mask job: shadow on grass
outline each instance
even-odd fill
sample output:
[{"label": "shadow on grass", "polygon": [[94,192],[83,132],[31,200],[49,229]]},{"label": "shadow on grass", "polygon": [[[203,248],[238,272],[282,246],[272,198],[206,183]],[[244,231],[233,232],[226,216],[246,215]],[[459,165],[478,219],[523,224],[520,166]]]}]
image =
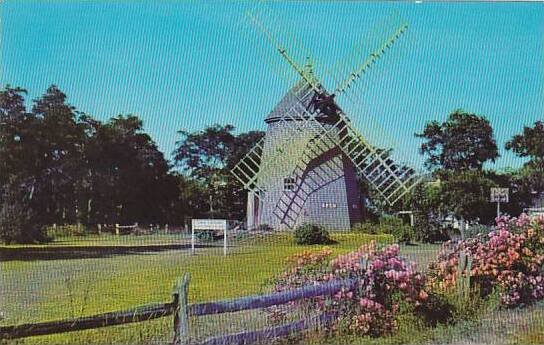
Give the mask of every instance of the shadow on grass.
[{"label": "shadow on grass", "polygon": [[[175,250],[190,250],[191,244],[155,244],[153,245],[125,245],[117,246],[113,245],[109,246],[51,246],[35,248],[26,248],[22,247],[14,248],[0,248],[0,261],[21,261],[54,260],[84,259],[99,258],[106,258],[121,255],[129,255],[161,252]],[[194,248],[205,248],[218,247],[218,245],[208,244],[197,244]]]}]

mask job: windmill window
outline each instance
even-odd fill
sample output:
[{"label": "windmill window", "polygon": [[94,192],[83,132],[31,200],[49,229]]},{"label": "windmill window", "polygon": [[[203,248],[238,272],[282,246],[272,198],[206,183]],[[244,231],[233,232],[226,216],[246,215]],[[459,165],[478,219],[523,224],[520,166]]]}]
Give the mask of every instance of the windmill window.
[{"label": "windmill window", "polygon": [[293,177],[288,177],[284,178],[284,191],[293,191],[295,188],[296,183],[296,179]]}]

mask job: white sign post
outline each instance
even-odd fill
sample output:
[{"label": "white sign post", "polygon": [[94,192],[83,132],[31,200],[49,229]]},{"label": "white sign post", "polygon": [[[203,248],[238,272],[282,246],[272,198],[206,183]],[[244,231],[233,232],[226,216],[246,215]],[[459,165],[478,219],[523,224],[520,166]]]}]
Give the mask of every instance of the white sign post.
[{"label": "white sign post", "polygon": [[509,201],[509,189],[507,188],[491,188],[491,197],[490,201],[492,202],[496,202],[497,204],[497,217],[500,217],[501,212],[500,211],[500,203],[508,203]]},{"label": "white sign post", "polygon": [[195,252],[195,230],[222,230],[224,235],[223,244],[223,253],[226,257],[227,253],[227,220],[221,219],[193,219],[192,222],[191,247],[191,251],[194,256]]}]

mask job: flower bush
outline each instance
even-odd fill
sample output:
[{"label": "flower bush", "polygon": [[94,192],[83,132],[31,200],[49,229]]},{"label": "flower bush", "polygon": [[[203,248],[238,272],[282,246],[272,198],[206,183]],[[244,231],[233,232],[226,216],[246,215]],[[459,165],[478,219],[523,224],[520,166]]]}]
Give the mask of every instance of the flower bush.
[{"label": "flower bush", "polygon": [[417,306],[426,301],[428,297],[425,287],[425,276],[415,270],[415,264],[407,262],[399,257],[399,245],[392,245],[380,250],[376,248],[376,243],[371,244],[362,246],[356,251],[330,259],[331,251],[327,249],[317,252],[305,252],[290,258],[291,267],[276,280],[274,287],[275,291],[285,291],[304,286],[322,284],[341,279],[352,279],[356,281],[356,288],[352,290],[343,289],[331,297],[319,297],[281,307],[277,307],[271,310],[274,318],[281,318],[295,306],[304,307],[323,312],[335,312],[338,318],[333,327],[334,330],[360,335],[380,336],[392,333],[396,326],[396,317],[401,305]]},{"label": "flower bush", "polygon": [[437,261],[431,265],[431,281],[433,285],[441,289],[447,289],[454,286],[458,277],[457,270],[459,254],[464,251],[472,256],[473,261],[471,271],[471,286],[479,288],[482,297],[487,296],[497,289],[499,293],[501,304],[507,307],[520,306],[532,303],[544,298],[544,217],[532,217],[522,214],[519,218],[498,217],[495,230],[486,235],[480,235],[456,244],[446,243],[444,250],[440,253]]}]

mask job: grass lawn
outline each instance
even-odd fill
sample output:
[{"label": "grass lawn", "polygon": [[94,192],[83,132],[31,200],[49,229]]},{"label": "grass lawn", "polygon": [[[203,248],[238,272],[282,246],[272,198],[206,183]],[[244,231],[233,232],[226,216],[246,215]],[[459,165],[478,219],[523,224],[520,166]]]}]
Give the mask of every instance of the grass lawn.
[{"label": "grass lawn", "polygon": [[[129,308],[148,303],[169,301],[173,282],[185,272],[191,273],[190,302],[209,301],[267,292],[266,281],[284,270],[286,257],[304,250],[319,250],[324,246],[295,246],[287,234],[239,244],[229,249],[229,256],[223,257],[221,247],[197,248],[197,255],[193,256],[179,244],[187,244],[184,237],[174,234],[155,236],[134,236],[64,239],[46,245],[30,246],[0,246],[0,305],[4,318],[0,324],[5,325],[61,319]],[[479,322],[432,329],[421,328],[411,324],[394,336],[376,339],[364,338],[306,339],[304,343],[325,345],[343,343],[374,345],[416,343],[439,344],[446,343],[463,344],[542,344],[544,335],[544,305],[528,310],[521,310],[514,313],[507,311],[490,314]],[[168,344],[172,338],[172,316],[148,322],[47,336],[32,337],[11,342],[17,344]],[[201,340],[208,336],[266,327],[268,320],[263,312],[257,310],[191,319],[191,334],[194,339]],[[329,246],[335,255],[348,252],[373,239],[382,243],[390,242],[392,238],[353,233],[334,233],[334,239],[339,243]],[[401,246],[401,254],[423,269],[438,253],[439,245],[420,244]],[[10,256],[2,255],[9,251]]]},{"label": "grass lawn", "polygon": [[[0,267],[1,303],[5,319],[1,323],[5,325],[26,322],[35,322],[87,315],[129,308],[147,303],[167,301],[171,299],[171,289],[175,280],[185,272],[191,273],[190,302],[216,300],[265,292],[265,282],[283,270],[286,257],[306,249],[318,249],[322,246],[295,246],[287,235],[279,235],[251,244],[246,244],[231,248],[228,256],[224,257],[220,248],[198,248],[196,256],[191,256],[188,251],[178,249],[118,252],[110,250],[111,243],[102,239],[84,238],[74,241],[66,240],[32,248],[36,252],[24,252],[30,248],[7,246],[1,247],[0,251],[11,251],[10,259],[2,262]],[[29,338],[16,342],[22,344],[49,344],[164,343],[171,340],[171,317],[148,322],[56,335]],[[335,233],[334,238],[338,243],[330,247],[335,254],[347,252],[372,239],[390,241],[390,237],[348,233]],[[181,240],[173,235],[166,237],[146,238],[142,236],[118,240],[132,246],[162,243],[171,244]],[[237,315],[224,316],[243,325],[249,315]],[[69,256],[76,245],[81,250],[77,256]],[[100,254],[96,255],[96,246],[106,246]],[[24,253],[19,257],[13,255],[14,249]],[[44,257],[40,252],[45,250],[49,255]],[[83,254],[89,250],[94,254],[89,256]],[[63,259],[64,253],[71,258]],[[57,254],[52,256],[51,249]]]}]

